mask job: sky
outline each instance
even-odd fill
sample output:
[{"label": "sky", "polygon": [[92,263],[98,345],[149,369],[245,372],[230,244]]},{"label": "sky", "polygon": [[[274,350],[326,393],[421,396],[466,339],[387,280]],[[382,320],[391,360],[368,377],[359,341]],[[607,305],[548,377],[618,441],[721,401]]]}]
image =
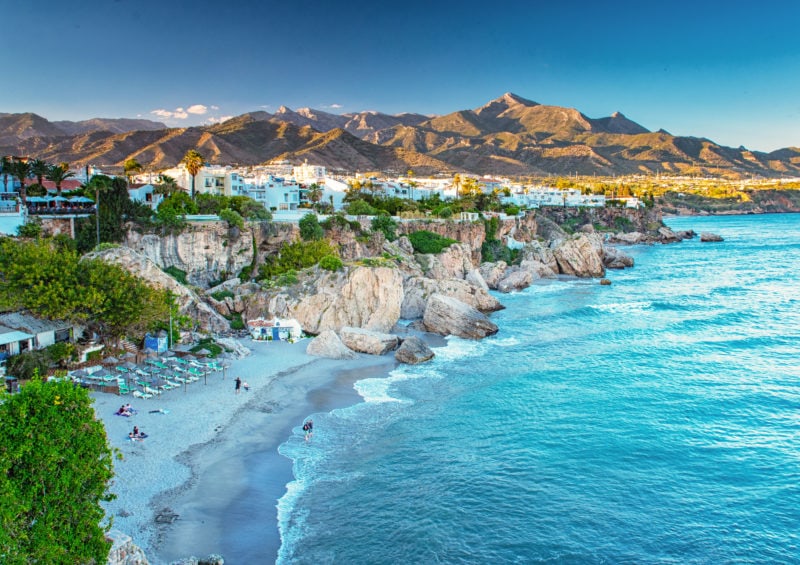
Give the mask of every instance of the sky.
[{"label": "sky", "polygon": [[478,107],[508,91],[543,104],[575,108],[594,119],[619,111],[650,130],[664,129],[675,135],[705,137],[723,145],[765,151],[800,145],[800,0],[772,0],[576,1],[370,0],[229,0],[225,2],[201,0],[0,0],[0,63],[5,71],[0,92],[0,113],[34,112],[50,120],[79,120],[97,117],[147,118],[173,126],[208,124],[250,111],[308,107],[338,113],[374,110],[389,113],[443,114]]}]

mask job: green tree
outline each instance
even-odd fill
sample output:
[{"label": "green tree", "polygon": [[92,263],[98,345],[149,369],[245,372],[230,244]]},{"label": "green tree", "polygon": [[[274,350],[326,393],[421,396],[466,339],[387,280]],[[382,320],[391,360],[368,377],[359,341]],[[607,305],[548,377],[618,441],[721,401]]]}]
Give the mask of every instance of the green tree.
[{"label": "green tree", "polygon": [[59,163],[61,164],[49,166],[46,174],[46,178],[54,183],[56,187],[58,196],[61,196],[62,191],[61,186],[64,180],[74,177],[75,173],[69,170],[69,165],[66,163]]},{"label": "green tree", "polygon": [[161,194],[167,197],[176,192],[181,190],[174,178],[168,175],[161,174],[158,178],[158,182],[153,189],[156,194]]},{"label": "green tree", "polygon": [[220,211],[219,216],[221,220],[227,222],[229,228],[233,228],[234,227],[240,229],[240,230],[244,228],[244,220],[241,215],[237,212],[229,208]]},{"label": "green tree", "polygon": [[378,231],[382,232],[388,241],[394,241],[397,237],[396,232],[397,224],[390,215],[382,214],[375,217],[371,222],[371,227],[373,231]]},{"label": "green tree", "polygon": [[323,193],[322,189],[318,183],[312,183],[307,190],[307,196],[308,200],[312,202],[312,207],[316,210],[321,199],[322,199]]},{"label": "green tree", "polygon": [[22,387],[20,393],[7,398],[0,405],[0,555],[2,562],[10,565],[45,564],[106,563],[111,544],[104,537],[110,524],[103,524],[104,512],[99,503],[113,499],[108,489],[113,473],[112,455],[102,422],[97,419],[87,391],[68,382],[46,383],[37,378]]},{"label": "green tree", "polygon": [[190,196],[193,200],[195,196],[195,188],[196,176],[202,168],[204,163],[204,157],[194,149],[187,151],[181,162],[192,177],[192,183]]},{"label": "green tree", "polygon": [[27,199],[26,192],[26,184],[31,174],[30,165],[27,159],[13,158],[11,165],[12,174],[20,181],[20,187],[19,194],[23,205],[26,204]]},{"label": "green tree", "polygon": [[31,175],[36,178],[38,184],[42,185],[43,178],[46,176],[49,170],[50,166],[46,161],[39,159],[29,159],[30,173]]},{"label": "green tree", "polygon": [[8,179],[9,175],[13,175],[12,162],[10,158],[4,155],[0,160],[0,175],[2,175],[3,179],[4,192],[8,192]]},{"label": "green tree", "polygon": [[233,196],[229,198],[230,208],[236,211],[244,218],[250,220],[270,220],[272,217],[271,213],[260,203],[247,196]]},{"label": "green tree", "polygon": [[324,231],[318,221],[316,214],[308,213],[299,220],[299,225],[301,238],[305,241],[314,241],[322,239],[324,236]]},{"label": "green tree", "polygon": [[142,172],[145,168],[134,158],[128,158],[123,164],[124,173],[130,185],[131,179],[134,174]]}]

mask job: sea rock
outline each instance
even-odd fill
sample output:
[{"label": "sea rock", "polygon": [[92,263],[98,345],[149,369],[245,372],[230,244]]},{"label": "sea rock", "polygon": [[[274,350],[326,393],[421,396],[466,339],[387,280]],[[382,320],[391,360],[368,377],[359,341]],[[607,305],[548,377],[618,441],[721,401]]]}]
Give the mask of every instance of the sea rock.
[{"label": "sea rock", "polygon": [[609,246],[604,246],[603,251],[603,262],[606,267],[610,269],[620,269],[629,268],[634,266],[634,259],[630,256],[615,247]]},{"label": "sea rock", "polygon": [[581,234],[561,241],[553,250],[553,254],[557,262],[560,273],[578,277],[601,277],[606,273],[602,260],[602,243],[597,239],[598,235],[592,236]]},{"label": "sea rock", "polygon": [[529,287],[533,279],[532,271],[521,269],[516,269],[509,272],[497,285],[497,290],[501,292],[506,293],[523,289]]},{"label": "sea rock", "polygon": [[360,328],[348,327],[343,327],[340,332],[340,337],[343,344],[350,349],[356,351],[373,355],[382,355],[394,349],[398,346],[399,340],[396,335],[372,331]]},{"label": "sea rock", "polygon": [[632,245],[641,243],[646,240],[646,236],[640,232],[636,231],[627,233],[621,232],[614,234],[611,238],[612,241],[616,243],[630,244]]},{"label": "sea rock", "polygon": [[156,263],[131,248],[121,246],[90,253],[85,256],[85,260],[98,259],[118,265],[124,269],[141,278],[158,288],[164,288],[170,291],[176,296],[176,300],[180,313],[190,317],[203,331],[218,332],[230,331],[230,324],[226,319],[202,300],[196,293],[160,269]]},{"label": "sea rock", "polygon": [[423,320],[425,327],[428,331],[442,335],[453,335],[470,339],[479,339],[497,333],[498,327],[494,324],[483,314],[476,309],[456,299],[439,294],[435,294],[428,301]]},{"label": "sea rock", "polygon": [[678,235],[669,228],[665,226],[664,227],[660,227],[657,231],[659,239],[663,243],[670,243],[680,241]]},{"label": "sea rock", "polygon": [[506,262],[502,261],[495,262],[497,263],[488,262],[481,264],[479,269],[482,277],[490,289],[496,289],[499,282],[505,275],[508,266]]},{"label": "sea rock", "polygon": [[439,280],[448,279],[464,279],[467,273],[471,272],[475,268],[472,262],[472,251],[468,244],[456,243],[447,248],[438,254],[432,254],[418,255],[417,260],[423,267],[424,273],[427,277]]},{"label": "sea rock", "polygon": [[354,359],[358,357],[357,353],[345,346],[337,334],[332,330],[325,330],[312,340],[308,345],[306,349],[306,353],[313,356],[334,359]]},{"label": "sea rock", "polygon": [[500,310],[504,308],[497,298],[491,295],[486,288],[475,286],[465,280],[453,279],[436,280],[425,277],[410,277],[404,283],[405,292],[401,308],[400,317],[407,319],[414,319],[423,317],[429,297],[436,293],[452,297],[473,307],[482,312],[490,312]]},{"label": "sea rock", "polygon": [[489,287],[481,274],[481,271],[478,269],[473,269],[465,275],[465,281],[471,285],[488,293]]},{"label": "sea rock", "polygon": [[611,285],[612,283],[612,281],[606,278],[602,278],[601,280],[600,278],[600,285],[605,286]]},{"label": "sea rock", "polygon": [[113,529],[106,533],[106,537],[112,544],[107,560],[107,565],[149,565],[149,562],[142,549],[134,544],[131,537],[121,531]]},{"label": "sea rock", "polygon": [[526,261],[537,262],[547,267],[547,271],[541,269],[537,266],[528,269],[535,275],[538,273],[540,278],[552,278],[556,277],[559,270],[557,261],[552,250],[540,241],[533,241],[524,246],[521,253],[521,263],[525,264]]},{"label": "sea rock", "polygon": [[416,364],[428,361],[434,357],[434,353],[423,340],[416,336],[412,336],[405,339],[395,353],[395,359],[399,362],[410,364]]},{"label": "sea rock", "polygon": [[725,241],[720,235],[708,232],[702,232],[700,235],[700,242],[720,242]]}]

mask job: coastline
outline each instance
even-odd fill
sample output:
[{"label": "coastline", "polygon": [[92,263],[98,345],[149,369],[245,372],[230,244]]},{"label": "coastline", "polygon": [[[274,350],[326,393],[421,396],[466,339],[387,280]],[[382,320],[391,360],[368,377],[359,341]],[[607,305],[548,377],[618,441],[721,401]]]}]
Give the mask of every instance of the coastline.
[{"label": "coastline", "polygon": [[[376,357],[365,355],[346,361],[317,358],[304,354],[308,342],[244,342],[253,352],[247,357],[231,361],[224,380],[222,373],[214,373],[184,389],[177,389],[146,401],[94,392],[96,414],[105,426],[110,444],[123,458],[115,461],[115,477],[110,490],[118,497],[104,506],[108,516],[113,516],[113,528],[129,534],[153,564],[166,563],[193,555],[203,557],[211,553],[239,556],[246,553],[262,562],[274,562],[280,545],[276,505],[292,478],[292,462],[277,453],[277,447],[296,431],[308,415],[358,403],[361,399],[351,385],[362,378],[386,374],[397,365],[392,354]],[[139,413],[130,418],[113,415],[119,405],[130,401]],[[127,435],[134,425],[149,435],[144,441],[131,442]],[[250,390],[235,394],[234,381],[237,375],[250,384]],[[156,523],[158,515],[178,517],[171,523]]]}]

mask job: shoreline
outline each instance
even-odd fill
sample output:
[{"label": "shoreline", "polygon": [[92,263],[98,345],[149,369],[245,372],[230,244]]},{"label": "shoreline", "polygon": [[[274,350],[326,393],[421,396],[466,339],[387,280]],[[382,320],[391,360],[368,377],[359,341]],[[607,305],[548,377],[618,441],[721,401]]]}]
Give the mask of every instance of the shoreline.
[{"label": "shoreline", "polygon": [[[113,517],[113,528],[129,534],[153,564],[166,563],[194,555],[205,558],[208,554],[237,555],[248,553],[261,562],[274,562],[281,543],[277,524],[277,502],[293,478],[292,461],[278,454],[277,448],[297,430],[308,415],[350,405],[362,401],[352,383],[369,376],[386,375],[398,364],[391,353],[380,357],[361,355],[358,359],[343,361],[306,356],[306,339],[295,343],[242,341],[252,351],[250,355],[231,361],[224,380],[222,372],[210,374],[206,385],[202,380],[145,401],[103,393],[92,393],[96,415],[104,423],[110,444],[123,458],[115,461],[115,476],[110,489],[118,498],[104,505],[107,516]],[[129,418],[113,415],[120,404],[130,402],[139,413]],[[131,442],[126,435],[136,425],[149,435],[144,441]],[[250,384],[250,390],[235,394],[234,381],[237,375]],[[173,523],[156,523],[160,513],[164,518],[177,515]]]}]

